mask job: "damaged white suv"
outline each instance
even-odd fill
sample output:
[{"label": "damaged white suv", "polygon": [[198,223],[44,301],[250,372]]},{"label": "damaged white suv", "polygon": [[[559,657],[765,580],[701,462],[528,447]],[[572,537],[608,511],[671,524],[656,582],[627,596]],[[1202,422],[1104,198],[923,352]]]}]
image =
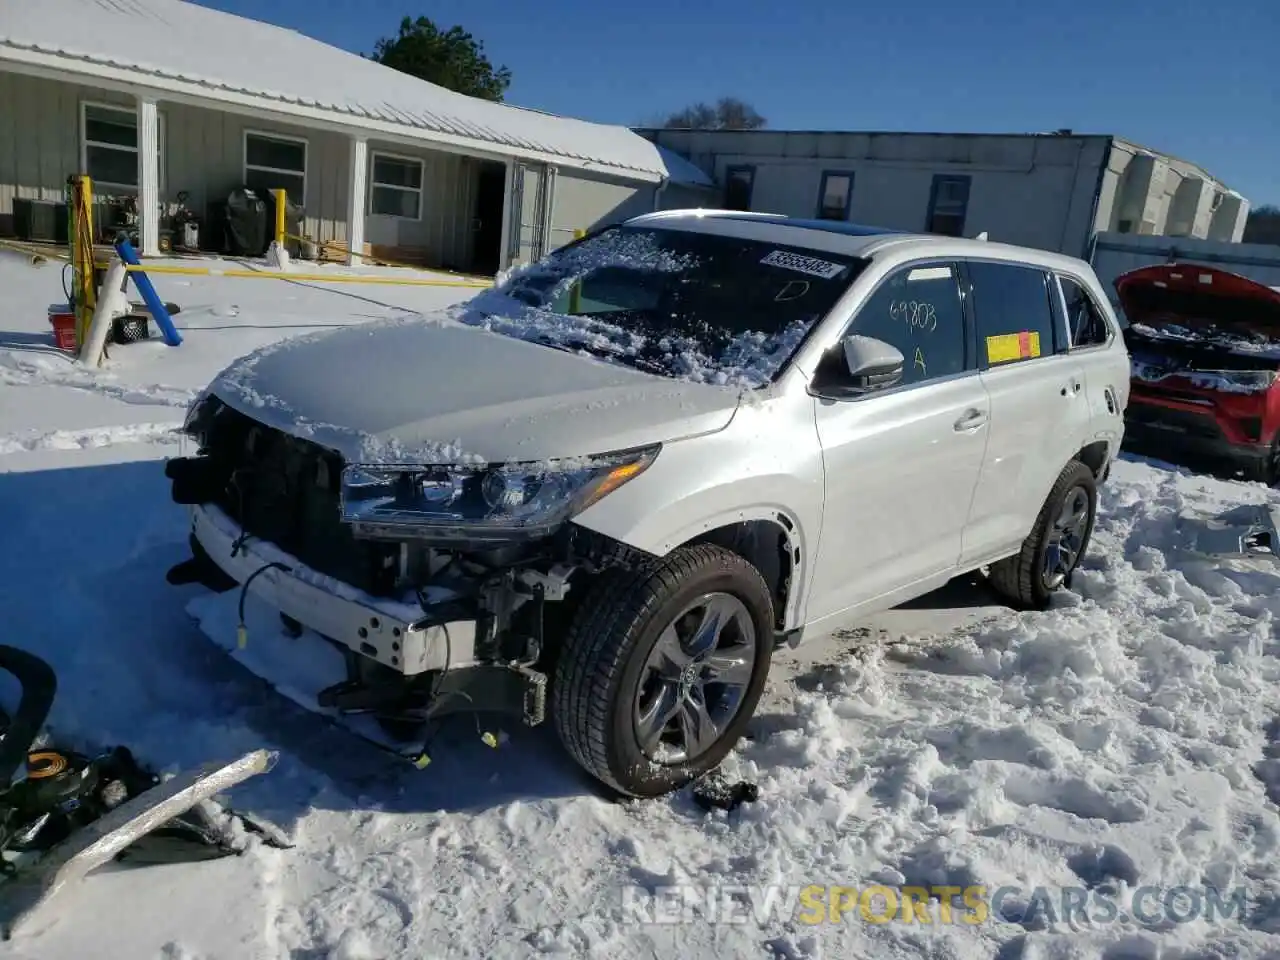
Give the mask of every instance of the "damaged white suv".
[{"label": "damaged white suv", "polygon": [[[535,725],[549,713],[570,754],[601,781],[631,796],[663,795],[717,765],[741,736],[761,695],[774,648],[832,631],[981,568],[1013,603],[1038,607],[1069,580],[1090,539],[1099,484],[1120,448],[1130,369],[1115,317],[1091,267],[1079,260],[1025,248],[743,213],[675,210],[638,217],[567,246],[442,314],[355,326],[273,345],[228,367],[192,407],[185,430],[198,449],[166,465],[175,501],[191,508],[193,557],[170,572],[171,583],[203,582],[244,621],[246,601],[277,619],[248,648],[270,647],[263,660],[312,668],[333,654],[336,673],[316,685],[314,708],[334,715],[372,714],[377,739],[417,758],[426,723],[453,710],[508,711]],[[203,616],[204,628],[230,650],[225,617]]]}]

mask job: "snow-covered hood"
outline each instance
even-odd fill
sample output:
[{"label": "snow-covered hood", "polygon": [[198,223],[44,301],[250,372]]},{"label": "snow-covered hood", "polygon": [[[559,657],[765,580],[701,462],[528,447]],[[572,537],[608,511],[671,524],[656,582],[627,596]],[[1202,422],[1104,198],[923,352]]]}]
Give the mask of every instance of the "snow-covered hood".
[{"label": "snow-covered hood", "polygon": [[241,359],[221,373],[208,388],[211,393],[255,420],[334,449],[350,462],[527,461],[592,455],[717,431],[728,425],[740,400],[741,388],[670,379],[439,318],[419,318],[354,326],[282,342]]}]

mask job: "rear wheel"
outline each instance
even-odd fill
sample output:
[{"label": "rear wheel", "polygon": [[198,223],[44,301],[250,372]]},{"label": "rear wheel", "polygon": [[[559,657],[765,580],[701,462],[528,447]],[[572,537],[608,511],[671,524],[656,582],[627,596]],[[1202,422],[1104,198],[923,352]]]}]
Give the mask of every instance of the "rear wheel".
[{"label": "rear wheel", "polygon": [[998,591],[1018,606],[1043,610],[1053,592],[1070,584],[1072,575],[1086,552],[1094,525],[1097,499],[1096,482],[1093,472],[1081,462],[1073,460],[1064,467],[1039,513],[1035,526],[1024,542],[1018,554],[992,564],[990,572],[990,581]]},{"label": "rear wheel", "polygon": [[743,558],[720,547],[706,544],[684,548],[636,570],[606,572],[592,587],[567,634],[555,668],[554,712],[556,729],[570,754],[591,774],[617,791],[636,797],[656,797],[676,789],[717,766],[739,740],[756,707],[766,681],[773,645],[773,608],[769,589],[759,572]]}]

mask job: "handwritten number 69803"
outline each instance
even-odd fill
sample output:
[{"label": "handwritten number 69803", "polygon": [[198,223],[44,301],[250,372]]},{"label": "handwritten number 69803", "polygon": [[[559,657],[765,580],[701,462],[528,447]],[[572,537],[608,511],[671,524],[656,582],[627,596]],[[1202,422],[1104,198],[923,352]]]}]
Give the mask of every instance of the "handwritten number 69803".
[{"label": "handwritten number 69803", "polygon": [[916,301],[892,301],[889,306],[890,319],[904,323],[914,329],[926,332],[936,331],[937,323],[935,306],[931,303]]}]

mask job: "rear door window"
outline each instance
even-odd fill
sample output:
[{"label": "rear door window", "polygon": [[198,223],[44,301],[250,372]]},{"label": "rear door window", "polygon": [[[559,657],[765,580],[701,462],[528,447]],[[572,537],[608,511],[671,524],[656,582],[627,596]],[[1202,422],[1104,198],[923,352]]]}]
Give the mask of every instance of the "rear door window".
[{"label": "rear door window", "polygon": [[1031,360],[1054,353],[1056,348],[1054,311],[1051,306],[1049,276],[1043,269],[1020,264],[970,260],[966,265],[971,285],[973,307],[976,321],[979,362],[983,369]]}]

